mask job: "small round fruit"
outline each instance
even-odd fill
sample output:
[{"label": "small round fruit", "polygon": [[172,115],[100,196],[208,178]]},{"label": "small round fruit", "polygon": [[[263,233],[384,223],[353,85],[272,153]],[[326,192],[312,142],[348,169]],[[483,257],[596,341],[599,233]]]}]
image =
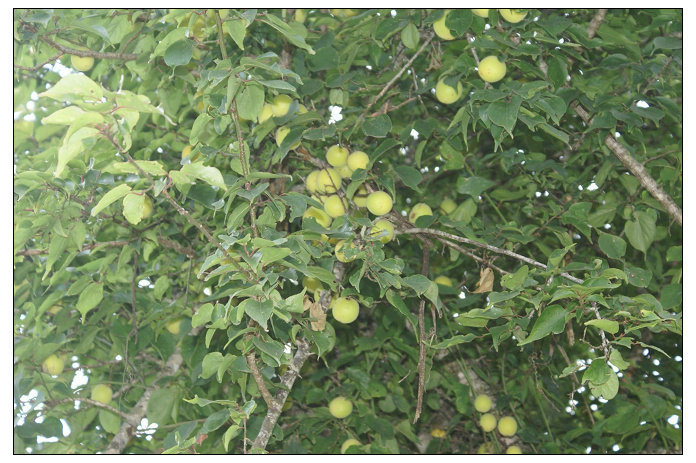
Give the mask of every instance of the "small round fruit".
[{"label": "small round fruit", "polygon": [[74,68],[79,71],[84,72],[89,71],[93,67],[94,63],[94,57],[83,57],[75,55],[71,55],[71,63]]},{"label": "small round fruit", "polygon": [[273,100],[272,107],[272,112],[275,117],[282,117],[286,115],[288,111],[289,107],[293,100],[289,95],[281,94],[275,96]]},{"label": "small round fruit", "polygon": [[359,314],[359,305],[357,301],[339,296],[332,305],[332,313],[335,319],[341,323],[348,324],[356,320]]},{"label": "small round fruit", "polygon": [[431,430],[431,433],[430,433],[433,438],[443,438],[446,436],[446,432],[443,430],[439,428],[435,428]]},{"label": "small round fruit", "polygon": [[42,368],[44,372],[50,375],[55,376],[61,374],[64,368],[64,361],[59,357],[53,354],[45,359],[42,364]]},{"label": "small round fruit", "polygon": [[110,404],[113,394],[113,393],[110,387],[104,384],[97,384],[92,390],[91,395],[91,399],[100,402],[104,404]]},{"label": "small round fruit", "polygon": [[369,156],[365,152],[361,151],[355,151],[348,156],[347,160],[347,164],[350,169],[354,171],[358,169],[366,169],[369,162]]},{"label": "small round fruit", "polygon": [[496,427],[496,419],[491,413],[487,413],[482,415],[479,423],[481,427],[484,432],[489,432],[493,431]]},{"label": "small round fruit", "polygon": [[327,214],[332,218],[336,218],[343,215],[347,213],[348,205],[347,200],[336,195],[330,195],[324,203],[324,209]]},{"label": "small round fruit", "polygon": [[305,183],[308,190],[313,194],[316,192],[317,186],[317,179],[320,172],[319,170],[316,170],[311,172],[307,175]]},{"label": "small round fruit", "polygon": [[295,12],[294,17],[295,21],[297,21],[303,23],[305,22],[307,15],[307,11],[304,9],[297,9]]},{"label": "small round fruit", "polygon": [[181,158],[183,159],[189,156],[193,148],[191,145],[188,145],[184,147],[181,154]]},{"label": "small round fruit", "polygon": [[366,207],[368,194],[366,188],[361,185],[356,191],[352,199],[356,206],[361,207]]},{"label": "small round fruit", "polygon": [[311,217],[315,219],[318,224],[325,228],[329,228],[332,221],[330,216],[324,211],[312,206],[307,209],[303,215],[303,219]]},{"label": "small round fruit", "polygon": [[[357,257],[353,256],[349,258],[345,256],[345,254],[342,249],[346,244],[346,240],[340,240],[335,246],[335,254],[337,259],[341,262],[345,263],[353,261]],[[351,242],[348,246],[352,249],[356,246]]]},{"label": "small round fruit", "polygon": [[474,406],[477,411],[481,413],[486,413],[491,409],[492,405],[492,401],[490,397],[484,394],[480,394],[475,398]]},{"label": "small round fruit", "polygon": [[[387,243],[393,238],[394,232],[394,227],[392,223],[385,219],[379,219],[373,226],[371,230],[371,237],[379,237],[378,239],[383,243]],[[386,234],[382,233],[386,231]]]},{"label": "small round fruit", "polygon": [[409,214],[409,221],[414,224],[418,218],[422,216],[432,216],[433,214],[431,208],[427,204],[423,203],[419,203],[414,205]]},{"label": "small round fruit", "polygon": [[478,72],[481,78],[485,81],[491,83],[497,82],[505,76],[506,72],[506,66],[504,62],[499,61],[496,56],[489,56],[480,61],[478,68]]},{"label": "small round fruit", "polygon": [[357,445],[362,445],[358,440],[351,438],[352,439],[348,439],[342,444],[340,452],[341,454],[345,454],[345,453],[349,447]]},{"label": "small round fruit", "polygon": [[172,334],[176,336],[180,333],[180,329],[181,319],[175,319],[177,320],[170,321],[166,323],[166,329]]},{"label": "small round fruit", "polygon": [[450,29],[446,26],[445,22],[448,14],[450,10],[447,10],[440,19],[434,22],[433,25],[434,30],[437,36],[444,40],[452,40],[456,38],[453,36]]},{"label": "small round fruit", "polygon": [[500,15],[507,21],[511,23],[517,23],[523,20],[527,16],[527,11],[523,11],[512,9],[499,9]]},{"label": "small round fruit", "polygon": [[336,418],[346,418],[352,411],[353,406],[350,400],[344,397],[335,397],[329,404],[329,410],[332,415]]},{"label": "small round fruit", "polygon": [[498,424],[498,430],[502,436],[511,437],[515,435],[517,430],[517,424],[515,418],[510,416],[505,417],[501,418]]},{"label": "small round fruit", "polygon": [[259,124],[262,123],[268,119],[272,116],[273,116],[272,105],[268,103],[264,103],[264,104],[258,116],[258,120]]},{"label": "small round fruit", "polygon": [[341,177],[341,178],[346,179],[351,178],[353,173],[353,169],[352,171],[349,166],[347,164],[336,168],[337,171]]},{"label": "small round fruit", "polygon": [[487,18],[489,17],[489,9],[471,9],[474,14],[480,17]]},{"label": "small round fruit", "polygon": [[317,177],[317,186],[316,191],[321,194],[334,194],[341,188],[342,182],[341,176],[335,168],[324,168],[319,173]]},{"label": "small round fruit", "polygon": [[52,314],[55,315],[63,309],[63,306],[59,304],[54,304],[56,305],[51,306],[47,311]]},{"label": "small round fruit", "polygon": [[437,277],[436,277],[434,281],[435,283],[444,286],[453,287],[453,285],[452,281],[449,277],[442,275]]},{"label": "small round fruit", "polygon": [[377,216],[381,216],[386,214],[391,211],[393,205],[393,201],[391,197],[385,192],[381,191],[377,191],[370,194],[367,198],[366,205],[368,210],[373,214]]},{"label": "small round fruit", "polygon": [[[286,127],[281,127],[277,129],[275,137],[276,137],[276,142],[278,146],[280,146],[287,135],[290,131],[290,128]],[[298,141],[289,148],[293,150],[297,149],[300,145],[300,141]]]},{"label": "small round fruit", "polygon": [[324,289],[322,282],[318,279],[313,277],[305,276],[302,280],[302,285],[310,292],[315,292]]},{"label": "small round fruit", "polygon": [[521,448],[515,445],[511,445],[513,446],[509,446],[506,451],[506,454],[522,454],[522,452]]},{"label": "small round fruit", "polygon": [[447,215],[454,211],[457,207],[457,203],[453,200],[450,198],[444,198],[440,204],[440,211],[443,215]]},{"label": "small round fruit", "polygon": [[493,445],[490,442],[486,444],[482,444],[479,448],[477,453],[480,454],[492,454],[494,451]]},{"label": "small round fruit", "polygon": [[337,145],[329,147],[326,153],[326,159],[328,163],[332,166],[337,168],[346,165],[347,160],[349,153],[348,149]]},{"label": "small round fruit", "polygon": [[153,202],[149,196],[145,196],[145,198],[143,204],[143,208],[142,219],[145,219],[152,215],[154,208]]},{"label": "small round fruit", "polygon": [[446,104],[451,104],[459,99],[463,91],[463,87],[460,81],[457,84],[457,89],[446,84],[442,78],[436,85],[435,92],[436,97],[441,103]]}]

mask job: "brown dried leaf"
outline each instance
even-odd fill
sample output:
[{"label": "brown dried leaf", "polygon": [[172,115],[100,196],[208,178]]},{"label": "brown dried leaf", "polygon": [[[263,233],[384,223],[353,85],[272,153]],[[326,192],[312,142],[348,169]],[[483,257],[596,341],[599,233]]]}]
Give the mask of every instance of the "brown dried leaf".
[{"label": "brown dried leaf", "polygon": [[305,312],[311,307],[312,301],[308,295],[306,293],[303,297],[303,312]]},{"label": "brown dried leaf", "polygon": [[324,331],[326,324],[326,314],[319,303],[315,302],[310,304],[310,318],[315,319],[315,321],[311,321],[311,326],[312,330],[317,331]]},{"label": "brown dried leaf", "polygon": [[493,272],[491,268],[483,268],[480,273],[480,279],[477,284],[477,288],[472,293],[480,293],[489,292],[493,290],[494,278]]}]

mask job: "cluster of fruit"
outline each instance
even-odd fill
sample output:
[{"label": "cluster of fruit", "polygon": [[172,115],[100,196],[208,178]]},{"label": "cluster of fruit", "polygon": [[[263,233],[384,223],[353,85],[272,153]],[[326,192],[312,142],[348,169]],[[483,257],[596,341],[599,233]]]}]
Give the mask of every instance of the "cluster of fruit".
[{"label": "cluster of fruit", "polygon": [[[514,417],[510,416],[505,416],[497,420],[496,416],[490,412],[494,403],[491,398],[485,394],[481,394],[476,397],[474,404],[476,411],[482,414],[479,420],[479,425],[483,431],[487,433],[493,431],[497,428],[500,435],[506,437],[511,437],[515,435],[517,431],[517,423]],[[487,454],[492,452],[492,447],[489,442],[488,444],[482,444],[478,451],[479,454]],[[521,448],[515,445],[511,445],[506,449],[506,454],[521,454]]]}]

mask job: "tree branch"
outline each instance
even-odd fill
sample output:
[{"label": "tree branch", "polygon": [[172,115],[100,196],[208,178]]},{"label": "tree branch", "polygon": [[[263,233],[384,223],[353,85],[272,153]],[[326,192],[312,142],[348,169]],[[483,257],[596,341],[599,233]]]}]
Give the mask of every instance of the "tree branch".
[{"label": "tree branch", "polygon": [[598,9],[598,10],[593,19],[592,19],[587,31],[588,37],[591,39],[593,39],[597,31],[604,19],[609,9]]},{"label": "tree branch", "polygon": [[[79,252],[97,248],[103,246],[124,246],[134,241],[134,239],[130,240],[123,240],[115,241],[101,242],[90,244],[84,245]],[[47,249],[32,249],[28,250],[18,251],[14,256],[22,256],[39,255],[48,254],[49,250]]]},{"label": "tree branch", "polygon": [[126,53],[102,52],[98,52],[91,50],[82,50],[69,47],[63,45],[55,42],[45,36],[41,36],[40,39],[44,42],[64,53],[84,57],[91,57],[99,59],[114,59],[126,61],[135,60],[139,57],[139,55]]},{"label": "tree branch", "polygon": [[[418,388],[416,409],[414,417],[413,424],[417,422],[422,412],[422,407],[425,385],[425,362],[426,352],[424,318],[426,299],[422,294],[420,298],[418,318],[419,326],[419,350],[418,373]],[[423,245],[423,261],[421,274],[427,277],[429,270],[429,244]]]},{"label": "tree branch", "polygon": [[263,376],[258,368],[254,351],[253,347],[245,356],[249,367],[260,391],[263,398],[269,410],[273,407],[274,403],[273,398],[266,386]]},{"label": "tree branch", "polygon": [[107,404],[94,400],[90,398],[80,397],[67,397],[50,405],[59,405],[65,403],[78,401],[88,403],[94,406],[100,407],[120,416],[123,420],[129,420],[130,416],[124,412],[117,409]]}]

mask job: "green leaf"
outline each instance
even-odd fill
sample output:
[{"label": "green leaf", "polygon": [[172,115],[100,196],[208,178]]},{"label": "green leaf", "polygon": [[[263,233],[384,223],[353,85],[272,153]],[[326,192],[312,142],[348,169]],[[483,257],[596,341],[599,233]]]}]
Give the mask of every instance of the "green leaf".
[{"label": "green leaf", "polygon": [[147,418],[150,423],[157,423],[161,425],[165,425],[169,423],[171,419],[171,414],[176,402],[177,396],[174,388],[160,388],[153,391],[147,403],[147,409],[146,414]]},{"label": "green leaf", "polygon": [[225,409],[214,413],[206,419],[198,433],[198,435],[204,434],[208,434],[222,426],[230,417],[230,409]]},{"label": "green leaf", "polygon": [[84,291],[80,295],[75,308],[81,313],[83,321],[87,313],[101,302],[103,298],[103,283],[92,283],[86,287]]},{"label": "green leaf", "polygon": [[593,319],[595,320],[590,320],[584,323],[585,326],[594,326],[604,331],[612,334],[616,334],[619,330],[619,326],[618,322],[610,320],[604,319]]},{"label": "green leaf", "polygon": [[420,191],[417,186],[421,182],[423,178],[421,173],[417,170],[412,167],[408,166],[401,165],[396,167],[395,170],[397,174],[401,179],[405,185],[414,190]]},{"label": "green leaf", "polygon": [[244,311],[249,316],[265,329],[267,328],[267,323],[273,310],[273,302],[269,300],[258,301],[248,298],[241,302],[240,305]]},{"label": "green leaf", "polygon": [[82,127],[70,135],[70,128],[58,152],[58,161],[54,175],[56,177],[61,177],[65,168],[68,163],[86,150],[86,146],[84,141],[89,141],[99,134],[96,128],[90,127]]},{"label": "green leaf", "polygon": [[240,117],[250,120],[255,120],[259,114],[264,104],[264,91],[262,86],[254,82],[251,82],[241,88],[236,97],[237,104],[237,108]]},{"label": "green leaf", "polygon": [[440,350],[448,348],[455,345],[471,342],[472,340],[476,339],[476,335],[471,333],[464,335],[456,335],[431,347],[434,349]]},{"label": "green leaf", "polygon": [[201,113],[196,119],[193,124],[190,135],[189,142],[192,145],[196,145],[199,140],[199,136],[205,125],[213,119],[211,116],[205,113]]},{"label": "green leaf", "polygon": [[568,75],[567,64],[561,59],[557,57],[553,56],[548,60],[548,74],[549,78],[557,89],[562,87],[566,83]]},{"label": "green leaf", "polygon": [[403,278],[405,284],[414,289],[419,296],[425,293],[430,287],[431,281],[426,277],[422,275],[414,275]]},{"label": "green leaf", "polygon": [[120,426],[120,417],[112,412],[100,407],[98,415],[100,424],[107,433],[114,434],[118,433]]},{"label": "green leaf", "polygon": [[683,290],[681,284],[671,284],[665,286],[662,290],[660,301],[664,309],[669,309],[677,306],[683,303]]},{"label": "green leaf", "polygon": [[569,136],[565,133],[557,129],[546,123],[544,123],[539,125],[539,128],[567,144],[569,144]]},{"label": "green leaf", "polygon": [[365,135],[374,137],[378,138],[382,138],[386,136],[392,128],[392,123],[390,117],[386,114],[382,114],[376,117],[366,120],[363,124],[362,129]]},{"label": "green leaf", "polygon": [[683,256],[683,247],[681,246],[672,246],[667,250],[666,257],[666,261],[668,262],[681,261]]},{"label": "green leaf", "polygon": [[220,172],[217,168],[209,166],[205,166],[203,162],[198,162],[182,166],[181,171],[184,174],[200,179],[209,184],[217,187],[223,190],[227,190],[227,187]]},{"label": "green leaf", "polygon": [[629,284],[639,287],[647,287],[650,282],[652,278],[652,272],[649,270],[645,270],[638,267],[634,267],[628,264],[625,264],[624,271],[628,279]]},{"label": "green leaf", "polygon": [[467,194],[476,199],[486,190],[493,186],[496,183],[486,178],[473,176],[471,177],[460,177],[457,181],[456,189],[459,194]]},{"label": "green leaf", "polygon": [[111,204],[119,199],[124,196],[131,191],[131,187],[126,184],[120,184],[106,193],[93,209],[91,211],[91,216],[96,216],[100,212]]},{"label": "green leaf", "polygon": [[126,194],[123,200],[123,214],[131,224],[136,225],[141,222],[144,212],[144,205],[146,196],[139,191],[134,191],[130,194]]},{"label": "green leaf", "polygon": [[526,265],[524,265],[513,274],[509,274],[505,275],[501,278],[501,285],[511,290],[515,290],[521,288],[527,278],[529,271],[529,267]]},{"label": "green leaf", "polygon": [[189,63],[193,55],[193,47],[190,40],[186,39],[175,41],[171,46],[169,46],[164,54],[164,61],[169,66],[184,66]]},{"label": "green leaf", "polygon": [[518,346],[524,345],[543,338],[552,333],[560,334],[563,330],[565,325],[565,318],[566,310],[562,307],[558,305],[550,305],[543,309],[541,314],[537,319],[529,335],[525,341],[518,343]]},{"label": "green leaf", "polygon": [[234,20],[228,20],[223,23],[223,26],[225,30],[230,36],[241,50],[244,50],[244,46],[243,43],[246,32],[245,22],[239,18]]},{"label": "green leaf", "polygon": [[494,123],[506,129],[507,132],[512,136],[514,127],[516,123],[522,99],[519,95],[515,95],[508,100],[499,100],[491,103],[488,109],[487,114],[490,120]]},{"label": "green leaf", "polygon": [[630,363],[626,362],[623,358],[619,350],[615,349],[611,352],[609,361],[616,367],[621,370],[627,369],[630,365]]},{"label": "green leaf", "polygon": [[608,380],[600,385],[594,385],[594,383],[590,383],[590,389],[593,395],[602,397],[606,400],[610,400],[614,398],[618,392],[619,388],[619,381],[617,376],[615,372],[611,369],[608,366],[609,370],[609,376]]},{"label": "green leaf", "polygon": [[194,328],[205,324],[211,321],[211,317],[214,306],[210,303],[206,303],[199,308],[193,316],[191,322],[191,327]]},{"label": "green leaf", "polygon": [[289,42],[294,45],[307,51],[310,55],[314,55],[315,51],[305,42],[304,38],[299,35],[297,35],[293,29],[279,18],[271,13],[257,18],[258,21],[268,24],[282,33]]},{"label": "green leaf", "polygon": [[39,94],[39,97],[48,97],[60,102],[87,101],[97,102],[101,100],[103,96],[103,92],[100,86],[84,74],[70,74],[64,77],[53,86],[46,91]]},{"label": "green leaf", "polygon": [[470,27],[473,20],[473,12],[468,8],[460,8],[449,11],[445,20],[445,25],[458,37],[464,35],[469,27]]},{"label": "green leaf", "polygon": [[604,233],[600,233],[600,236],[598,242],[601,249],[608,257],[615,259],[621,258],[625,254],[626,248],[626,242],[621,238],[617,236]]},{"label": "green leaf", "polygon": [[420,39],[420,35],[416,26],[411,22],[408,23],[401,32],[401,40],[405,46],[411,49],[415,49],[418,45]]},{"label": "green leaf", "polygon": [[654,240],[656,235],[656,228],[655,219],[647,213],[642,211],[635,211],[634,214],[635,220],[626,222],[624,230],[632,246],[637,249],[645,253]]},{"label": "green leaf", "polygon": [[589,382],[594,385],[599,385],[604,383],[609,380],[612,370],[606,363],[603,359],[594,359],[587,369],[584,371],[581,383]]}]

